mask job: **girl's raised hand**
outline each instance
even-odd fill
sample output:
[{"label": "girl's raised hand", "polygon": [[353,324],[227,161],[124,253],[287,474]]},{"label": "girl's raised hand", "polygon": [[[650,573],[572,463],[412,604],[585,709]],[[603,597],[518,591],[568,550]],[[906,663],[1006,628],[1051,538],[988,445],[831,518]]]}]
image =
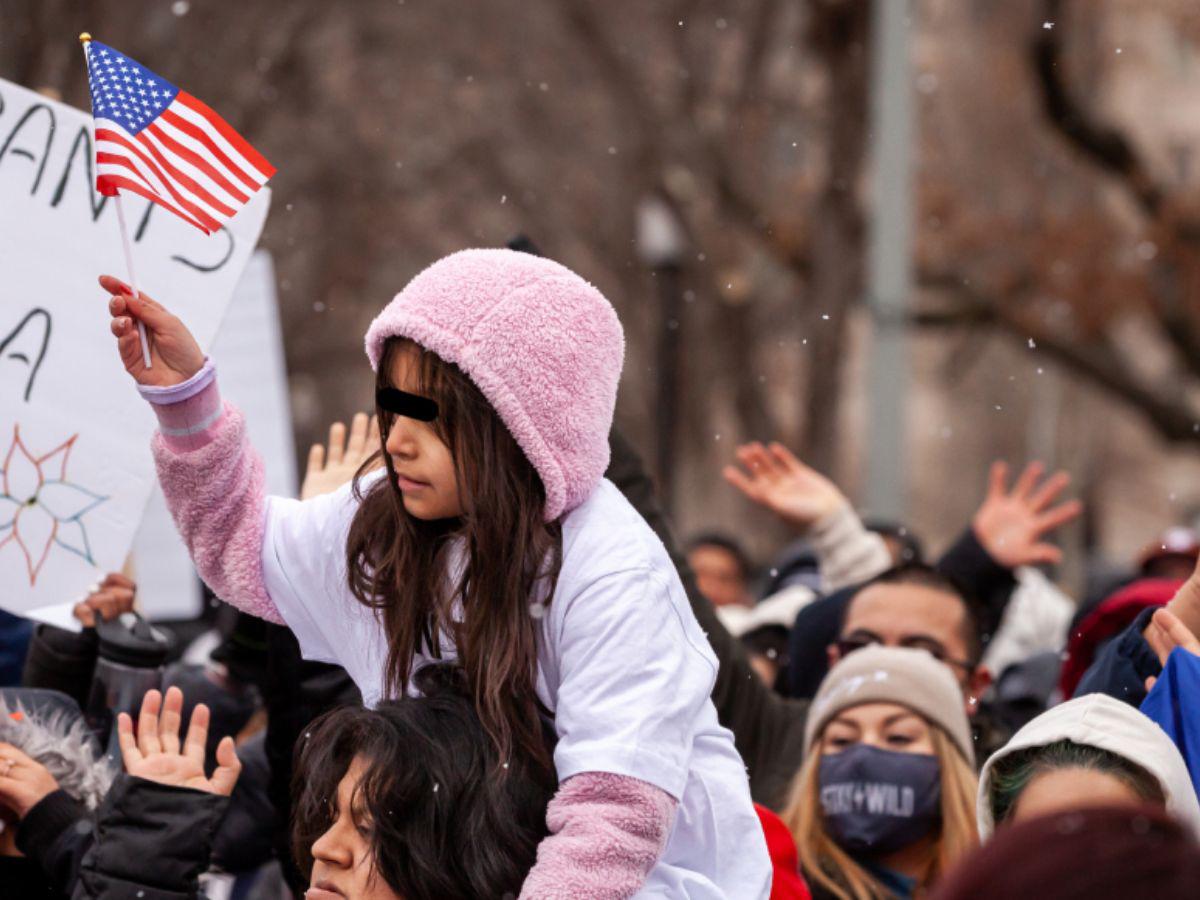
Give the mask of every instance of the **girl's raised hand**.
[{"label": "girl's raised hand", "polygon": [[[143,294],[136,299],[127,285],[112,276],[104,275],[99,278],[101,287],[110,293],[109,310],[112,317],[111,330],[117,341],[119,354],[126,369],[137,382],[142,385],[167,387],[184,382],[197,373],[204,365],[204,355],[197,342],[179,318],[170,313],[160,304]],[[143,323],[150,341],[152,365],[148,370],[145,366],[140,337],[137,326],[138,320]]]},{"label": "girl's raised hand", "polygon": [[165,701],[158,690],[147,691],[142,703],[135,739],[132,720],[128,713],[120,713],[118,720],[118,738],[126,770],[131,775],[162,784],[187,788],[225,796],[230,796],[241,770],[241,764],[236,754],[232,737],[224,737],[216,749],[217,767],[210,778],[205,775],[205,750],[210,712],[204,704],[198,704],[193,711],[186,738],[181,748],[179,733],[184,694],[177,688],[173,687],[167,690]]}]

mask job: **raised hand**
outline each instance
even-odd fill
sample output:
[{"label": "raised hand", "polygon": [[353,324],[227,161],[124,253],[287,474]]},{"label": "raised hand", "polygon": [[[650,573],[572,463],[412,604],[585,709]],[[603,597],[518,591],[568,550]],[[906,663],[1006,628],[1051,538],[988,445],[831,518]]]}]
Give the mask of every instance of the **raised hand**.
[{"label": "raised hand", "polygon": [[158,690],[148,691],[143,699],[135,739],[131,717],[126,712],[118,716],[118,739],[126,770],[131,775],[162,784],[187,788],[225,796],[230,796],[241,770],[241,764],[236,754],[232,737],[226,736],[218,745],[216,752],[217,767],[210,778],[205,775],[205,749],[210,712],[204,704],[198,704],[193,711],[186,738],[181,748],[179,734],[183,701],[183,693],[173,686],[167,692],[165,701]]},{"label": "raised hand", "polygon": [[300,498],[306,500],[319,495],[333,492],[351,480],[361,465],[376,451],[380,449],[380,435],[377,417],[358,412],[352,419],[348,440],[346,426],[341,422],[334,422],[330,428],[327,453],[324,444],[314,444],[310,450],[305,477],[301,487]]},{"label": "raised hand", "polygon": [[[112,276],[104,275],[99,278],[100,286],[110,293],[109,311],[112,316],[110,328],[117,341],[119,355],[128,373],[140,384],[150,386],[170,386],[184,382],[198,372],[204,364],[204,355],[195,339],[180,319],[143,293],[136,299],[127,285]],[[144,324],[150,341],[152,365],[148,370],[145,366],[137,324],[138,320]]]},{"label": "raised hand", "polygon": [[41,800],[59,788],[57,781],[43,765],[12,745],[0,741],[0,804],[14,811],[21,820]]},{"label": "raised hand", "polygon": [[[1200,657],[1200,638],[1176,615],[1167,607],[1156,610],[1143,632],[1143,636],[1158,658],[1161,665],[1165,666],[1171,652],[1177,647]],[[1157,679],[1151,677],[1146,680],[1145,687],[1149,693]]]},{"label": "raised hand", "polygon": [[1070,482],[1069,474],[1061,470],[1042,482],[1045,467],[1039,462],[1030,463],[1010,490],[1007,486],[1008,468],[1003,461],[992,463],[987,496],[972,520],[972,527],[976,537],[991,557],[998,563],[1008,568],[1029,565],[1060,562],[1062,555],[1061,550],[1044,540],[1049,534],[1081,514],[1082,504],[1076,500],[1052,506]]},{"label": "raised hand", "polygon": [[1181,586],[1174,597],[1167,606],[1172,616],[1180,622],[1182,627],[1195,636],[1200,636],[1200,560],[1198,560],[1196,567],[1189,579]]},{"label": "raised hand", "polygon": [[723,471],[724,478],[752,501],[770,510],[799,531],[807,531],[821,519],[849,502],[833,482],[803,463],[781,444],[773,442],[768,446],[755,442],[740,446],[735,454],[742,468],[732,465],[726,466]]},{"label": "raised hand", "polygon": [[1161,664],[1165,665],[1170,652],[1179,647],[1200,657],[1200,639],[1176,616],[1167,607],[1156,610],[1144,631],[1145,638],[1158,657]]},{"label": "raised hand", "polygon": [[136,593],[136,584],[122,573],[109,573],[99,585],[82,601],[76,604],[72,611],[73,616],[86,627],[94,627],[98,618],[109,621],[122,613],[133,610]]}]

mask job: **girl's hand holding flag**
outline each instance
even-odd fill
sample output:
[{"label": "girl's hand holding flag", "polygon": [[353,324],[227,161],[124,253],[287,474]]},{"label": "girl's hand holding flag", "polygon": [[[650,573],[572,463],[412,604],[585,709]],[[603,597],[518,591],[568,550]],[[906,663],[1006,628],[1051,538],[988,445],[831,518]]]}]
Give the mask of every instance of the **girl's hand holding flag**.
[{"label": "girl's hand holding flag", "polygon": [[[128,286],[112,275],[100,276],[100,285],[111,294],[109,309],[112,319],[110,327],[117,340],[120,357],[127,371],[142,386],[170,387],[188,380],[204,366],[205,356],[198,343],[180,319],[166,310],[163,306],[144,294],[135,297]],[[138,328],[143,325],[151,338],[149,342],[151,362],[148,366],[144,359]]]}]

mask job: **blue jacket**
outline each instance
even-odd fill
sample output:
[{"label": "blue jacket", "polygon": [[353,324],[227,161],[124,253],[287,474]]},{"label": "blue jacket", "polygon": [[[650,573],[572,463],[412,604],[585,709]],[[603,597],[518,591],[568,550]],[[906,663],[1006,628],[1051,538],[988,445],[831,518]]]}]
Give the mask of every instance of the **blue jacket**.
[{"label": "blue jacket", "polygon": [[1162,727],[1175,743],[1184,759],[1194,787],[1200,796],[1200,656],[1177,647],[1171,653],[1161,675],[1141,706],[1141,711]]}]

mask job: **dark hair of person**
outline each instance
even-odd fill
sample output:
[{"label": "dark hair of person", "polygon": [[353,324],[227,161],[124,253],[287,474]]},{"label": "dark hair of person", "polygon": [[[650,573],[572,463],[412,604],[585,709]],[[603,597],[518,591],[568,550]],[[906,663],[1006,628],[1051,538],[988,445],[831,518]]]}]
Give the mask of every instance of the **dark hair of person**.
[{"label": "dark hair of person", "polygon": [[364,766],[350,807],[364,817],[354,825],[366,829],[375,872],[397,895],[408,900],[449,900],[516,895],[536,859],[536,847],[546,835],[545,810],[557,786],[553,773],[518,753],[507,762],[507,778],[488,778],[499,758],[475,711],[462,670],[452,663],[426,665],[412,679],[421,696],[383,702],[375,709],[344,707],[328,712],[312,724],[298,744],[293,781],[292,852],[302,873],[311,878],[313,843],[333,825],[337,811],[338,786],[356,758]]},{"label": "dark hair of person", "polygon": [[879,519],[866,519],[863,523],[864,527],[869,531],[896,542],[900,546],[901,556],[900,563],[925,563],[923,544],[919,537],[907,526],[901,523],[889,520]]},{"label": "dark hair of person", "polygon": [[[349,588],[358,601],[377,612],[387,637],[386,686],[389,697],[401,697],[419,655],[441,659],[444,636],[449,636],[465,673],[482,724],[497,749],[498,765],[520,755],[553,766],[542,741],[539,712],[543,710],[535,691],[537,664],[537,620],[530,612],[531,602],[549,603],[561,568],[562,548],[561,522],[544,522],[545,492],[539,476],[484,395],[460,369],[405,338],[387,340],[377,370],[377,388],[389,387],[392,364],[403,350],[417,352],[420,392],[438,402],[439,415],[433,424],[454,459],[463,514],[456,520],[422,521],[406,511],[390,455],[381,448],[356,475],[353,491],[360,503],[350,527],[347,546]],[[364,486],[363,474],[381,455],[388,474]],[[379,407],[380,439],[384,446],[396,416]],[[450,564],[456,543],[464,555],[464,564],[450,572]]]},{"label": "dark hair of person", "polygon": [[754,567],[744,549],[735,539],[718,532],[703,532],[694,536],[688,541],[686,550],[688,554],[701,547],[715,547],[728,553],[733,557],[744,579],[748,581],[753,577]]},{"label": "dark hair of person", "polygon": [[843,618],[847,615],[855,597],[867,588],[879,585],[906,585],[925,588],[953,596],[961,602],[964,611],[962,635],[967,647],[970,661],[976,664],[984,651],[984,640],[981,631],[981,619],[978,600],[954,578],[924,563],[908,562],[893,567],[862,584],[854,593],[846,605]]},{"label": "dark hair of person", "polygon": [[1071,769],[1083,769],[1103,772],[1123,782],[1142,800],[1160,806],[1165,806],[1166,799],[1158,780],[1141,766],[1111,751],[1067,739],[1063,739],[1044,745],[1015,751],[997,760],[991,774],[989,792],[994,821],[998,824],[1006,820],[1015,808],[1023,791],[1036,776],[1049,772]]}]

